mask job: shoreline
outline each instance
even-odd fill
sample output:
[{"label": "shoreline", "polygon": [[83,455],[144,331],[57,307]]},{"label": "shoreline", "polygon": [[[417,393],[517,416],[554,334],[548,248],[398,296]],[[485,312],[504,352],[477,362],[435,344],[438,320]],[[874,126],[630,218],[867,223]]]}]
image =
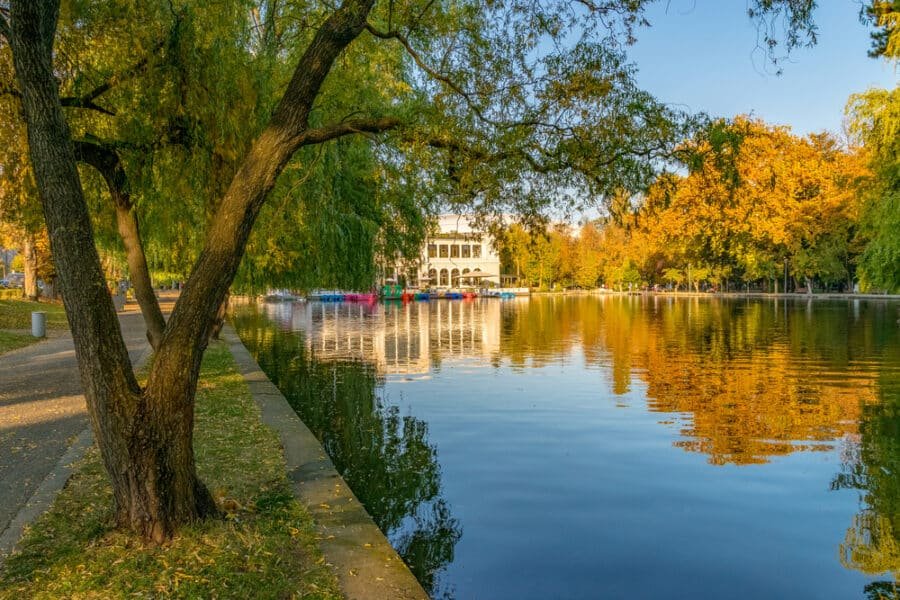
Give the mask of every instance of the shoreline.
[{"label": "shoreline", "polygon": [[262,370],[230,323],[222,331],[222,338],[234,360],[237,372],[247,384],[250,395],[258,408],[261,421],[279,436],[287,468],[287,476],[295,498],[306,508],[313,520],[319,548],[337,580],[341,590],[349,600],[378,600],[385,598],[400,600],[428,600],[428,595],[336,469],[319,441],[291,407],[281,392]]},{"label": "shoreline", "polygon": [[873,294],[828,292],[807,294],[807,293],[735,292],[679,292],[643,291],[574,290],[559,291],[532,292],[531,296],[625,296],[675,298],[761,298],[795,300],[875,300],[900,301],[900,294]]}]

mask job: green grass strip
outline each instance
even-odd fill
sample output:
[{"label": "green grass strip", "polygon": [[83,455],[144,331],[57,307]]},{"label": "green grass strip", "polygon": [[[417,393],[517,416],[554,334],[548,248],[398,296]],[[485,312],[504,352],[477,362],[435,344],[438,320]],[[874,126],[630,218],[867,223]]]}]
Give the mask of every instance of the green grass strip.
[{"label": "green grass strip", "polygon": [[29,345],[37,341],[37,338],[32,337],[30,334],[24,334],[4,331],[0,330],[0,354]]},{"label": "green grass strip", "polygon": [[0,300],[0,329],[31,329],[31,312],[36,311],[43,311],[47,313],[47,329],[54,329],[63,330],[68,329],[68,324],[62,303],[58,302],[34,302],[26,300]]},{"label": "green grass strip", "polygon": [[225,345],[214,342],[205,355],[197,397],[195,447],[199,472],[228,512],[226,519],[212,520],[184,528],[172,543],[158,547],[145,545],[133,537],[112,528],[112,495],[97,450],[91,448],[54,504],[27,532],[19,553],[10,557],[0,577],[0,598],[313,598],[320,599],[341,598],[336,581],[320,554],[310,516],[292,496],[277,434],[260,423],[258,410]]}]

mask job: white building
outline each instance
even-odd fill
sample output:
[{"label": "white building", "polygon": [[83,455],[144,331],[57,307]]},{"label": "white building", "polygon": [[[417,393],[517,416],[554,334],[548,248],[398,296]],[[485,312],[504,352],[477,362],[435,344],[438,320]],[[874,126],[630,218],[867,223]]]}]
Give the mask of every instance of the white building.
[{"label": "white building", "polygon": [[[500,258],[495,249],[493,237],[472,228],[467,218],[462,215],[448,214],[439,216],[437,231],[426,239],[420,254],[417,265],[412,266],[405,275],[401,270],[394,268],[393,273],[394,279],[413,286],[439,288],[455,288],[468,285],[479,287],[486,285],[500,285]],[[476,270],[488,276],[469,280],[464,276]]]}]

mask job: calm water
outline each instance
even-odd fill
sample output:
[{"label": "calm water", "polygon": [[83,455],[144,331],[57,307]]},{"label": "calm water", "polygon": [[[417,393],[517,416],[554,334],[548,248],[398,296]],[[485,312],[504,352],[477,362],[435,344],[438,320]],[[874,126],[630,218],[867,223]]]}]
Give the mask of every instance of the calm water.
[{"label": "calm water", "polygon": [[339,470],[426,588],[436,598],[896,598],[900,564],[900,307],[897,303],[639,298],[549,297],[517,300],[439,301],[404,305],[292,304],[238,307],[234,320],[244,342],[327,449]]}]

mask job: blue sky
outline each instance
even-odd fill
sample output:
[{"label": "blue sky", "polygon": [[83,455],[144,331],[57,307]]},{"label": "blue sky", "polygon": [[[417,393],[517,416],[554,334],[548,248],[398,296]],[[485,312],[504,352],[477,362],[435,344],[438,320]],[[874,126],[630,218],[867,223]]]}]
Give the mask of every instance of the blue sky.
[{"label": "blue sky", "polygon": [[752,113],[768,122],[789,125],[798,134],[827,130],[840,133],[844,106],[849,95],[874,86],[892,88],[897,85],[898,73],[892,64],[867,57],[870,31],[858,21],[858,0],[821,0],[815,18],[819,31],[818,44],[810,49],[797,49],[780,65],[783,71],[780,77],[761,51],[756,51],[757,34],[755,24],[746,16],[747,0],[661,0],[647,13],[652,27],[638,30],[638,43],[628,51],[638,70],[638,84],[661,100],[718,116]]}]

